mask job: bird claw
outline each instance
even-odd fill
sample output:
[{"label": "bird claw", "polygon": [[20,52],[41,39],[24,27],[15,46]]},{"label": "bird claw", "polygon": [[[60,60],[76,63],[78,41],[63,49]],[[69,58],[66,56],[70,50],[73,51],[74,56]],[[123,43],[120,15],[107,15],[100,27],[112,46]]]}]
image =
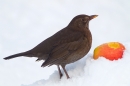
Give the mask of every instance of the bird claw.
[{"label": "bird claw", "polygon": [[60,76],[60,80],[62,78],[63,74],[61,72]]}]

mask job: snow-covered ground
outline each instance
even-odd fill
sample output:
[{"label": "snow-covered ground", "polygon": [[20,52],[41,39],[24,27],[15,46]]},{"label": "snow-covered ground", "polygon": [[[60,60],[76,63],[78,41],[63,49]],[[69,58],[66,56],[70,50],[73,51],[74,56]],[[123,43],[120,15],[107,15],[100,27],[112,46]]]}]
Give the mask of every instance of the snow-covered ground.
[{"label": "snow-covered ground", "polygon": [[24,86],[87,86],[85,85],[90,86],[130,86],[130,53],[130,45],[129,43],[125,43],[126,49],[124,53],[123,58],[118,60],[112,61],[110,61],[102,57],[101,57],[97,60],[95,60],[93,59],[91,54],[88,54],[86,57],[79,61],[69,65],[68,66],[67,70],[71,78],[70,79],[66,79],[66,76],[64,75],[61,80],[59,79],[58,72],[56,71],[52,74],[48,80],[43,80],[43,79],[32,84],[28,85],[21,85]]},{"label": "snow-covered ground", "polygon": [[[70,0],[15,0],[1,0],[0,3],[0,86],[50,86],[54,85],[58,86],[68,86],[72,85],[83,86],[129,86],[130,84],[130,57],[130,23],[130,1],[128,0]],[[26,58],[26,57],[14,59],[7,61],[3,60],[4,57],[13,54],[31,49],[45,39],[64,27],[69,23],[72,18],[79,14],[86,14],[91,15],[95,14],[100,15],[90,22],[90,29],[92,33],[93,37],[93,44],[91,49],[87,56],[79,61],[69,65],[65,67],[71,77],[68,81],[65,76],[59,81],[57,68],[54,66],[43,68],[40,67],[43,61],[35,62],[36,58]],[[95,47],[105,42],[109,42],[111,41],[116,41],[120,42],[124,44],[126,48],[123,58],[117,61],[110,61],[103,58],[97,60],[93,60],[92,57],[93,51]]]}]

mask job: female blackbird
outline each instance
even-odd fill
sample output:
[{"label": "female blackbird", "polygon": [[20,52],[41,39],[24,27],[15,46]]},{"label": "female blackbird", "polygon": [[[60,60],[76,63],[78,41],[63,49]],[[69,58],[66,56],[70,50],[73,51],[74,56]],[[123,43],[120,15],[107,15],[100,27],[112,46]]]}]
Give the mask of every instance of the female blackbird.
[{"label": "female blackbird", "polygon": [[54,65],[57,65],[60,77],[61,79],[62,75],[59,65],[60,66],[63,68],[63,69],[65,73],[67,78],[70,78],[65,68],[66,64],[68,64],[76,61],[84,57],[89,51],[91,47],[92,41],[92,37],[91,33],[89,29],[89,21],[94,18],[98,16],[96,15],[92,15],[90,16],[86,15],[82,14],[84,15],[78,15],[72,19],[72,20],[68,25],[68,26],[59,31],[50,37],[46,39],[42,42],[32,49],[25,52],[20,53],[9,56],[4,58],[6,60],[21,56],[31,57],[35,57],[39,58],[35,61],[44,60],[45,60],[43,64],[40,66],[42,67]]}]

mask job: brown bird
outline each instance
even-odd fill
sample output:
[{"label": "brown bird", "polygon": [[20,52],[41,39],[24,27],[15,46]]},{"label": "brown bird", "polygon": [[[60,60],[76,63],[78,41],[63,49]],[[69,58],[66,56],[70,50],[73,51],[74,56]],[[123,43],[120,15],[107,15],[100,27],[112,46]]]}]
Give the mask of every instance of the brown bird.
[{"label": "brown bird", "polygon": [[39,58],[35,61],[44,60],[45,60],[43,64],[40,66],[42,67],[54,65],[57,65],[60,77],[61,79],[62,75],[61,70],[60,71],[60,66],[62,67],[65,73],[67,78],[70,78],[65,68],[66,64],[72,63],[84,57],[89,51],[91,47],[92,41],[92,37],[91,33],[89,29],[89,21],[94,18],[98,16],[96,15],[92,15],[90,16],[86,15],[82,14],[84,15],[78,15],[72,19],[72,20],[68,25],[68,26],[59,31],[50,37],[46,39],[42,42],[32,49],[25,52],[20,53],[9,56],[4,58],[6,60],[21,56],[31,57],[35,57]]}]

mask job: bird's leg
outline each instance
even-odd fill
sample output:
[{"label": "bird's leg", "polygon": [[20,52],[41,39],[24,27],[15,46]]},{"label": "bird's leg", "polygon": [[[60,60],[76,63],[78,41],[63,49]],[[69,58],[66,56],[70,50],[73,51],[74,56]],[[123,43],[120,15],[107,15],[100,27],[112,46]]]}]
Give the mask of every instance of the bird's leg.
[{"label": "bird's leg", "polygon": [[65,65],[61,65],[61,66],[63,69],[66,75],[67,79],[69,79],[70,78],[65,68]]},{"label": "bird's leg", "polygon": [[60,77],[60,80],[63,75],[60,69],[59,65],[57,65]]}]

